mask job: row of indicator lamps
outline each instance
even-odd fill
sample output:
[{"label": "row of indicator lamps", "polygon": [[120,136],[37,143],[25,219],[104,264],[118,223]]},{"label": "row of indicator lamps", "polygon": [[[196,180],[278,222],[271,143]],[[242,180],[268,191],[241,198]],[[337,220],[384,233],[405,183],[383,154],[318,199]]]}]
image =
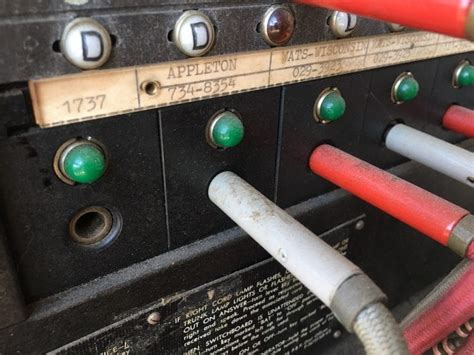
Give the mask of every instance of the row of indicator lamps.
[{"label": "row of indicator lamps", "polygon": [[[346,104],[341,92],[336,88],[327,88],[319,95],[315,102],[314,109],[314,118],[321,123],[327,123],[339,120],[345,114]],[[401,104],[412,101],[417,97],[420,91],[420,86],[414,75],[410,72],[404,72],[397,77],[392,85],[391,94],[391,99],[394,104]],[[465,87],[474,86],[474,66],[467,60],[463,60],[454,71],[452,83],[454,88],[460,89]]]},{"label": "row of indicator lamps", "polygon": [[[65,142],[57,150],[53,160],[53,168],[58,178],[65,183],[69,185],[91,184],[96,182],[103,176],[106,171],[109,159],[106,149],[102,143],[90,137],[83,138],[74,138]],[[205,134],[208,144],[212,147],[218,149],[225,149],[234,147],[240,144],[244,137],[244,126],[239,113],[231,109],[219,111],[209,120]]]},{"label": "row of indicator lamps", "polygon": [[[95,182],[105,173],[108,158],[106,149],[101,143],[89,137],[72,139],[66,142],[59,148],[54,159],[54,169],[58,177],[64,182],[71,185],[78,184],[87,184]],[[222,149],[234,147],[240,144],[244,137],[245,128],[238,112],[231,110],[224,110],[216,113],[209,121],[206,131],[206,139],[212,147]],[[441,159],[434,159],[435,155],[428,154],[424,159],[421,155],[428,147],[435,145],[447,147],[451,145],[432,137],[424,139],[426,135],[420,132],[416,133],[418,139],[425,141],[424,149],[419,149],[417,155],[407,152],[409,145],[401,137],[415,134],[413,130],[399,123],[388,131],[385,138],[387,147],[414,160],[422,161],[431,166],[436,163],[441,166],[448,167],[458,160],[450,160],[451,164]],[[342,118],[346,110],[346,103],[341,92],[336,88],[331,87],[322,91],[315,101],[313,114],[316,121],[325,124],[337,121]],[[454,105],[446,113],[443,120],[443,125],[447,128],[470,137],[474,137],[473,111]],[[403,73],[395,79],[391,92],[392,100],[395,104],[400,104],[414,100],[418,95],[420,87],[412,73]],[[453,85],[458,88],[474,86],[474,66],[470,65],[468,61],[464,61],[456,68],[453,78]],[[466,173],[456,177],[462,181],[474,185],[474,173],[467,168]],[[462,156],[454,152],[453,156]],[[455,152],[461,148],[454,147]],[[432,145],[427,143],[433,141]],[[466,155],[470,157],[470,153]]]},{"label": "row of indicator lamps", "polygon": [[[474,219],[469,212],[388,173],[328,145],[316,147],[311,157],[310,166],[312,171],[425,234],[463,256],[474,253]],[[453,178],[469,186],[474,188],[474,153],[473,153],[400,123],[388,128],[385,137],[385,146],[391,150]],[[54,169],[58,177],[65,183],[72,185],[94,183],[104,175],[108,164],[108,156],[105,146],[92,138],[74,138],[66,142],[58,149],[54,159]],[[213,148],[223,150],[238,146],[244,138],[245,128],[238,112],[229,109],[217,112],[208,122],[205,134],[208,144]],[[340,118],[345,112],[345,102],[338,89],[330,88],[321,93],[315,106],[316,121],[326,124]],[[442,122],[445,127],[469,137],[474,137],[474,111],[453,104],[446,112]],[[90,239],[75,236],[74,240],[86,245],[92,244],[101,246],[103,240],[97,237],[98,243],[92,243]],[[80,210],[77,219],[86,212]],[[104,228],[103,238],[109,235]],[[104,217],[111,212],[101,212]]]},{"label": "row of indicator lamps", "polygon": [[[474,17],[469,15],[472,9],[472,3],[465,1],[453,1],[449,3],[436,0],[431,0],[414,3],[408,10],[403,2],[385,0],[380,6],[372,6],[371,0],[346,1],[328,0],[298,0],[298,2],[306,3],[318,6],[325,6],[336,10],[331,14],[328,23],[335,36],[339,38],[349,36],[357,26],[357,14],[371,18],[387,21],[389,29],[394,32],[403,31],[405,26],[438,32],[457,37],[474,39]],[[109,33],[101,24],[90,18],[77,18],[67,25],[63,32],[60,43],[60,48],[65,57],[74,65],[82,69],[91,69],[100,67],[108,60],[112,49],[112,43]],[[192,9],[183,13],[176,23],[172,33],[172,38],[177,47],[187,56],[200,56],[206,54],[213,46],[216,35],[213,23],[204,13]],[[264,14],[258,28],[264,40],[271,46],[280,46],[285,44],[292,38],[295,28],[295,16],[291,9],[283,5],[273,5]],[[428,16],[424,13],[428,8],[432,16]]]},{"label": "row of indicator lamps", "polygon": [[[60,51],[70,63],[82,69],[93,69],[104,65],[110,57],[112,50],[112,41],[109,33],[100,23],[93,19],[84,17],[75,19],[65,27],[60,42]],[[216,36],[215,26],[207,15],[199,11],[190,10],[183,13],[176,22],[171,36],[172,40],[179,50],[187,56],[194,57],[204,55],[211,50],[215,42]],[[258,26],[258,30],[261,34],[264,41],[270,46],[281,46],[286,44],[293,36],[296,26],[295,15],[289,7],[281,5],[274,5],[267,10]],[[331,14],[328,23],[334,35],[339,38],[349,36],[357,26],[357,16],[344,12],[336,11]],[[388,24],[388,28],[393,32],[403,31],[405,27],[394,24]]]},{"label": "row of indicator lamps", "polygon": [[[317,121],[322,123],[326,123],[338,120],[342,117],[345,111],[345,101],[340,91],[336,88],[328,88],[322,92],[316,100],[314,108],[314,116]],[[397,77],[392,85],[391,96],[392,103],[401,104],[412,101],[418,96],[420,89],[419,83],[411,72],[404,72]],[[467,60],[463,60],[454,71],[452,82],[453,87],[458,89],[466,87],[474,86],[474,66]]]}]

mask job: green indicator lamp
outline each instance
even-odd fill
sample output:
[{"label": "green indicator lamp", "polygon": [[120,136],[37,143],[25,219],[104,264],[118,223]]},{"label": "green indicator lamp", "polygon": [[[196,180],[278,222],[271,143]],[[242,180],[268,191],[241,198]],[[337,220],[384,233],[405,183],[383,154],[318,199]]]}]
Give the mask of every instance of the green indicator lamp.
[{"label": "green indicator lamp", "polygon": [[231,111],[223,111],[214,117],[210,122],[207,134],[209,143],[214,147],[224,149],[234,147],[240,144],[243,140],[245,131],[244,126],[239,116],[235,113]]},{"label": "green indicator lamp", "polygon": [[340,91],[336,88],[328,88],[323,91],[318,97],[315,103],[313,113],[315,118],[317,122],[324,123],[334,122],[340,119],[344,115],[346,108],[346,103]]},{"label": "green indicator lamp", "polygon": [[55,171],[59,178],[70,185],[79,184],[91,184],[97,181],[104,175],[107,165],[107,158],[104,149],[97,143],[93,140],[80,138],[68,141],[59,148],[55,158]]},{"label": "green indicator lamp", "polygon": [[414,77],[412,73],[406,72],[397,77],[393,85],[392,90],[392,101],[397,104],[400,104],[414,100],[418,96],[420,89],[419,83]]},{"label": "green indicator lamp", "polygon": [[455,70],[453,77],[453,86],[456,88],[460,88],[472,86],[474,85],[474,67],[469,61],[465,60],[459,64]]}]

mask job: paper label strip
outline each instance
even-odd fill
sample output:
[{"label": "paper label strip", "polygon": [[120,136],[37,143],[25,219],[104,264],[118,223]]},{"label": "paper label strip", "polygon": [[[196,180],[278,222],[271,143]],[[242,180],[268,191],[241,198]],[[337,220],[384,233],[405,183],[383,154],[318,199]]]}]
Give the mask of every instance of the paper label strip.
[{"label": "paper label strip", "polygon": [[474,43],[437,34],[424,32],[394,34],[348,39],[211,57],[195,58],[143,66],[93,71],[38,80],[31,80],[29,84],[36,122],[42,128],[63,125],[195,101],[327,77],[472,51],[474,51]]}]

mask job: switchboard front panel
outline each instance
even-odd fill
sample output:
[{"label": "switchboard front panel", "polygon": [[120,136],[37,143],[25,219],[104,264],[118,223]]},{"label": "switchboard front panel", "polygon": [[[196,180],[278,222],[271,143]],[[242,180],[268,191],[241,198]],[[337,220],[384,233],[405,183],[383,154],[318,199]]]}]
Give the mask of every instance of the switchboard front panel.
[{"label": "switchboard front panel", "polygon": [[[400,2],[381,1],[386,7],[360,0],[351,2],[316,0],[275,3],[268,1],[50,1],[8,2],[0,6],[0,318],[0,354],[393,354],[450,353],[469,354],[474,315],[472,282],[474,186],[474,52],[470,1],[425,1],[400,7]],[[381,338],[374,335],[379,326],[388,329]]]}]

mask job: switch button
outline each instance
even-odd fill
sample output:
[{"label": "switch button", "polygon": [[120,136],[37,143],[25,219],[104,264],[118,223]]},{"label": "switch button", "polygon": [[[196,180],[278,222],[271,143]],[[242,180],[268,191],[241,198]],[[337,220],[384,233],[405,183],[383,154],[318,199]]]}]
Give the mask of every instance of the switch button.
[{"label": "switch button", "polygon": [[60,50],[67,60],[74,65],[82,69],[94,69],[99,67],[106,63],[111,54],[112,46],[110,35],[104,27],[96,21],[90,18],[77,18],[67,25],[63,33],[60,43]]},{"label": "switch button", "polygon": [[215,39],[215,34],[214,27],[210,19],[206,15],[198,11],[190,10],[183,13],[176,23],[173,32],[173,41],[181,52],[188,56],[192,57],[201,56],[207,53],[213,46]]}]

